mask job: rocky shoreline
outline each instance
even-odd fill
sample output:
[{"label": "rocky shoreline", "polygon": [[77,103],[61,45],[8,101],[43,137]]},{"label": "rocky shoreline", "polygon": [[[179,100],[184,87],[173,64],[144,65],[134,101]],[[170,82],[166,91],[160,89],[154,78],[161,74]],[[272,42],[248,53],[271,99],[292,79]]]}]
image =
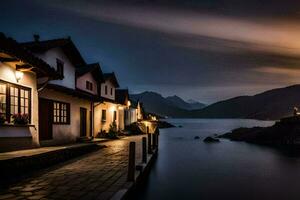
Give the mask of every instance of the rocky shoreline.
[{"label": "rocky shoreline", "polygon": [[160,129],[167,128],[171,128],[176,127],[176,126],[168,122],[164,121],[158,121],[158,128]]},{"label": "rocky shoreline", "polygon": [[273,126],[267,127],[240,128],[235,129],[228,133],[218,136],[220,138],[226,138],[235,141],[241,141],[262,144],[283,145],[281,144],[287,145],[296,144],[299,138],[300,134],[300,117],[298,116],[284,118],[277,122]]}]

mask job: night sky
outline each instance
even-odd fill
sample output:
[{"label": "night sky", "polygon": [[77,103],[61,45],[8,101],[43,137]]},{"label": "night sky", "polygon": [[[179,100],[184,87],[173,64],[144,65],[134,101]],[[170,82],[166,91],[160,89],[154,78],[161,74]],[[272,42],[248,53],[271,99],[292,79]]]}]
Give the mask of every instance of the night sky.
[{"label": "night sky", "polygon": [[99,62],[105,72],[115,71],[123,88],[128,87],[133,94],[147,90],[159,92],[164,96],[176,94],[185,99],[191,98],[206,103],[210,103],[240,95],[250,95],[269,89],[300,83],[300,1],[287,0],[283,1],[273,0],[176,0],[112,1],[91,1],[87,2],[76,0],[63,1],[53,0],[11,0],[0,3],[0,19],[1,31],[19,41],[31,41],[33,34],[40,34],[41,40],[70,36],[88,63]]}]

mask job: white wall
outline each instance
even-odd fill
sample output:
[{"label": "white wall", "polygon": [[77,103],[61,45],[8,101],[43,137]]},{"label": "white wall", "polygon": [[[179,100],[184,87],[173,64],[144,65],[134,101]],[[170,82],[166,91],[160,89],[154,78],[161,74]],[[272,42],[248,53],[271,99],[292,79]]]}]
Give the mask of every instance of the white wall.
[{"label": "white wall", "polygon": [[125,125],[127,126],[135,122],[137,122],[137,109],[135,108],[130,107],[128,110],[127,108],[128,116],[125,121]]},{"label": "white wall", "polygon": [[[34,145],[39,145],[38,138],[38,99],[37,86],[37,82],[35,73],[31,72],[24,72],[24,76],[18,83],[15,77],[15,68],[16,70],[15,64],[8,64],[0,62],[0,80],[1,80],[18,85],[24,86],[28,88],[31,88],[31,124],[35,127],[24,130],[26,129],[19,128],[15,129],[16,131],[14,135],[19,137],[20,136],[32,136]],[[4,128],[5,127],[0,127],[0,137],[7,137],[7,135],[1,135],[5,133]],[[6,127],[9,128],[13,128],[11,127]]]},{"label": "white wall", "polygon": [[51,84],[55,84],[63,86],[68,88],[75,89],[75,68],[73,65],[64,53],[61,48],[54,48],[49,50],[44,53],[40,54],[34,54],[43,60],[47,63],[52,67],[56,69],[56,64],[57,66],[56,59],[58,59],[64,62],[64,79],[62,80],[56,80],[50,81]]},{"label": "white wall", "polygon": [[[92,94],[97,95],[98,87],[97,82],[93,77],[91,72],[90,72],[88,73],[87,73],[79,77],[78,77],[76,81],[77,81],[76,85],[78,89],[85,91]],[[87,89],[86,88],[86,81],[88,81],[92,83],[93,85],[93,89],[92,91]]]},{"label": "white wall", "polygon": [[[101,96],[109,99],[115,100],[115,88],[111,80],[109,80],[105,81],[105,82],[101,84]],[[107,86],[107,94],[105,94],[105,86]],[[112,96],[111,93],[111,87],[113,90]]]},{"label": "white wall", "polygon": [[118,119],[118,129],[120,130],[124,130],[125,128],[125,112],[126,106],[119,106],[118,111],[119,118]]},{"label": "white wall", "polygon": [[91,112],[90,105],[90,101],[83,99],[67,95],[63,93],[57,92],[53,90],[46,89],[41,92],[40,93],[40,97],[47,99],[61,101],[61,102],[70,103],[70,124],[67,125],[53,124],[53,140],[49,142],[51,142],[51,144],[55,144],[73,142],[80,136],[80,107],[88,109],[87,110],[87,136],[91,136],[90,129],[90,110]]},{"label": "white wall", "polygon": [[[109,128],[113,121],[113,112],[116,111],[117,111],[116,116],[116,122],[118,129],[119,127],[119,111],[118,106],[119,105],[108,102],[104,102],[100,104],[96,104],[97,106],[95,107],[94,114],[94,126],[95,136],[102,130],[108,132]],[[104,123],[102,120],[102,110],[106,110],[106,120]]]}]

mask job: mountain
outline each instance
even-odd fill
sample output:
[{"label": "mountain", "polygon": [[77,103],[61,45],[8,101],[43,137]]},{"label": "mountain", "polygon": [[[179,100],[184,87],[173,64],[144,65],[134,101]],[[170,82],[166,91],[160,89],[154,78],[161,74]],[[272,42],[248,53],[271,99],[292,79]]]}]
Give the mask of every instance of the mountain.
[{"label": "mountain", "polygon": [[205,104],[203,104],[193,100],[190,100],[190,102],[187,102],[182,99],[176,95],[172,96],[171,96],[164,98],[169,101],[172,105],[182,109],[189,110],[201,109],[201,108],[205,107]]},{"label": "mountain", "polygon": [[206,104],[201,103],[192,99],[188,99],[190,100],[185,101],[190,104],[191,111],[192,110],[201,109],[207,106],[206,105]]},{"label": "mountain", "polygon": [[275,89],[271,90],[252,96],[241,96],[218,102],[210,105],[204,108],[199,110],[193,111],[192,117],[203,118],[240,118],[263,119],[279,119],[283,117],[289,116],[293,114],[293,107],[300,107],[300,85],[294,85],[288,87]]},{"label": "mountain", "polygon": [[[186,102],[179,97],[177,96],[167,97],[165,98],[161,95],[157,93],[153,92],[147,92],[149,91],[138,94],[131,94],[130,97],[133,100],[142,102],[144,107],[147,112],[153,113],[164,116],[175,117],[187,117],[191,116],[191,108],[196,104],[190,104]],[[204,104],[198,103],[203,107]]]}]

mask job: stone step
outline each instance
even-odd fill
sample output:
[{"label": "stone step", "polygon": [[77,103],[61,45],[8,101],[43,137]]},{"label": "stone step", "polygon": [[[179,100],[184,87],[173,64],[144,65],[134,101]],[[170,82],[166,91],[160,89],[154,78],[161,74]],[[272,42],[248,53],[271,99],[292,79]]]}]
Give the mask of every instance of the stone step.
[{"label": "stone step", "polygon": [[[0,160],[0,187],[8,185],[17,181],[22,178],[28,176],[31,172],[52,166],[54,165],[68,160],[91,152],[96,151],[102,147],[98,145],[93,143],[88,143],[86,144],[80,144],[72,145],[43,152],[35,154],[31,153],[30,155],[18,156],[10,156],[12,157],[7,156],[6,158]],[[40,151],[37,148],[36,151]]]}]

